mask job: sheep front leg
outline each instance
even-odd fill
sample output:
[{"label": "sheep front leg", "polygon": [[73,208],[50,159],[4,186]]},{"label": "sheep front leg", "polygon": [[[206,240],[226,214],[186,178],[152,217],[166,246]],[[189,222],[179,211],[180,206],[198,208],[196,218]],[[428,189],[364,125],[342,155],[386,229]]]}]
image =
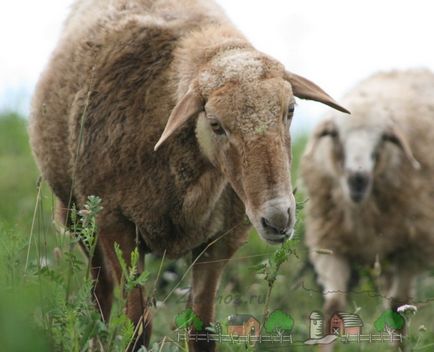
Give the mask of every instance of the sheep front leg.
[{"label": "sheep front leg", "polygon": [[410,304],[414,287],[415,273],[410,266],[400,265],[394,268],[390,278],[389,277],[390,282],[387,293],[387,299],[389,308],[396,310],[400,306],[406,304]]},{"label": "sheep front leg", "polygon": [[[130,224],[125,224],[121,225],[114,225],[110,227],[104,227],[100,229],[98,239],[96,256],[93,261],[93,272],[98,275],[95,277],[96,283],[95,293],[101,309],[104,319],[108,320],[111,308],[114,287],[121,284],[122,276],[122,271],[114,249],[115,243],[117,243],[122,251],[123,257],[129,267],[131,264],[131,254],[137,246],[134,226]],[[136,287],[126,294],[126,313],[129,318],[137,328],[137,332],[130,344],[128,351],[137,351],[142,345],[148,346],[151,333],[151,319],[147,305],[144,289],[141,287]],[[143,273],[144,255],[139,245],[139,250],[140,258],[138,262],[138,272]]]},{"label": "sheep front leg", "polygon": [[[409,263],[399,263],[401,264],[394,267],[393,266],[391,275],[387,278],[389,285],[387,287],[386,307],[395,311],[401,306],[405,304],[411,304],[412,296],[414,290],[415,272]],[[396,341],[394,345],[398,349],[402,351],[406,350],[405,342]],[[405,335],[407,331],[407,327],[405,326],[401,329],[396,330],[396,333]]]},{"label": "sheep front leg", "polygon": [[[232,231],[207,248],[207,244],[199,247],[193,251],[193,259],[198,258],[192,269],[192,289],[190,295],[189,305],[204,324],[202,331],[193,331],[193,333],[204,333],[206,329],[214,319],[214,304],[220,278],[225,265],[241,245],[245,242],[247,235],[246,226],[240,226],[238,230]],[[201,352],[210,352],[215,351],[215,342],[199,341],[190,341],[189,345],[190,351]]]},{"label": "sheep front leg", "polygon": [[[323,287],[324,303],[323,309],[324,313],[324,324],[325,328],[324,335],[330,334],[330,319],[335,312],[344,311],[346,306],[346,294],[350,277],[350,268],[349,264],[345,258],[336,254],[329,255],[325,254],[311,253],[311,260],[318,275],[318,283]],[[324,352],[333,351],[333,345],[320,345],[320,351]]]}]

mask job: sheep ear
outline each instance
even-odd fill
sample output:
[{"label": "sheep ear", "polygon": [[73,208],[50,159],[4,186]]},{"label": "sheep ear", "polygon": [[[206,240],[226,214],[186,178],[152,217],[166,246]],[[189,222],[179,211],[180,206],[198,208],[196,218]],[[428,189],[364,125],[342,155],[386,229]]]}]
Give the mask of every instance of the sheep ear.
[{"label": "sheep ear", "polygon": [[295,74],[286,71],[285,79],[292,85],[293,94],[298,98],[317,101],[325,104],[333,108],[342,112],[350,114],[349,110],[348,110],[340,105],[338,103],[316,84],[305,78]]},{"label": "sheep ear", "polygon": [[178,103],[172,111],[164,130],[159,140],[155,146],[153,151],[156,151],[161,145],[167,139],[180,127],[189,119],[194,116],[198,113],[203,110],[204,104],[203,99],[199,93],[194,88],[190,88],[186,94]]},{"label": "sheep ear", "polygon": [[400,129],[394,126],[387,131],[383,134],[383,140],[388,141],[394,144],[400,148],[415,170],[420,170],[421,166],[414,156],[409,143],[407,139]]},{"label": "sheep ear", "polygon": [[312,140],[306,150],[306,155],[310,155],[314,151],[322,137],[329,136],[333,138],[337,137],[338,133],[337,128],[335,124],[332,120],[326,120],[319,124],[317,128],[315,129]]}]

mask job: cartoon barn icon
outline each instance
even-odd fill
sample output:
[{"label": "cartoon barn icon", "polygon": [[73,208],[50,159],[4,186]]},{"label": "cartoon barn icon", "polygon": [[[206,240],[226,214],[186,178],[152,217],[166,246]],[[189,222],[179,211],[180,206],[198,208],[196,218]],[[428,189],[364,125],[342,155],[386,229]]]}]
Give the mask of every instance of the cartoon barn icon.
[{"label": "cartoon barn icon", "polygon": [[340,312],[336,312],[338,313],[333,314],[330,320],[330,334],[335,335],[357,335],[362,333],[363,322],[357,314],[353,314]]},{"label": "cartoon barn icon", "polygon": [[260,332],[260,323],[256,318],[251,315],[245,314],[239,314],[237,315],[232,315],[228,317],[228,326],[227,330],[230,335],[246,336],[250,335],[251,336],[259,336]]}]

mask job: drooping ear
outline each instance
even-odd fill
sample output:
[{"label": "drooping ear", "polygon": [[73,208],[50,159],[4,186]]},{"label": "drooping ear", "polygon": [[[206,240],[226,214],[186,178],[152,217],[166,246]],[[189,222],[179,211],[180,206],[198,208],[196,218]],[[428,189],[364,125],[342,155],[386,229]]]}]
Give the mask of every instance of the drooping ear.
[{"label": "drooping ear", "polygon": [[414,156],[409,143],[406,137],[402,132],[397,126],[393,126],[386,130],[383,134],[383,140],[390,142],[394,144],[400,148],[406,157],[413,167],[414,169],[419,170],[421,166]]},{"label": "drooping ear", "polygon": [[203,110],[204,106],[204,101],[202,97],[195,87],[191,87],[188,91],[181,100],[180,100],[172,111],[164,130],[159,140],[155,146],[154,151],[158,149],[164,141],[168,139],[172,134],[188,120],[193,117],[198,113]]},{"label": "drooping ear", "polygon": [[350,114],[350,111],[340,105],[330,96],[322,89],[317,85],[309,80],[305,78],[287,71],[285,75],[285,79],[292,85],[293,94],[298,98],[317,101],[325,104],[333,108],[342,112]]},{"label": "drooping ear", "polygon": [[333,138],[337,138],[338,134],[337,126],[335,124],[333,120],[327,120],[322,122],[315,128],[312,139],[306,150],[306,155],[310,155],[314,151],[318,144],[321,139],[322,138],[328,136]]}]

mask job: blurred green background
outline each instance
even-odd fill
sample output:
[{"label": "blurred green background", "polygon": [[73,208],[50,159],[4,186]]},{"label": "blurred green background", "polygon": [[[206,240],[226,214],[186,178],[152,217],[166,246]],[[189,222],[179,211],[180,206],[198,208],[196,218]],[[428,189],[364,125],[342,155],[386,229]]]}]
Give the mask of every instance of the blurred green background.
[{"label": "blurred green background", "polygon": [[[86,259],[78,249],[76,243],[66,236],[58,232],[53,225],[53,211],[54,199],[47,185],[43,182],[38,196],[39,175],[31,154],[28,142],[26,120],[13,113],[5,113],[0,116],[0,312],[0,351],[10,352],[21,351],[95,351],[103,349],[88,340],[93,336],[100,336],[105,341],[111,336],[121,340],[123,332],[128,333],[128,323],[122,320],[121,312],[114,324],[123,327],[114,332],[101,323],[90,299],[90,283],[85,279]],[[261,320],[263,314],[267,283],[255,270],[255,266],[267,260],[277,248],[264,244],[253,230],[248,242],[228,265],[216,301],[217,320],[224,321],[228,315],[240,313],[250,314]],[[282,309],[295,319],[293,334],[295,342],[307,339],[309,334],[309,314],[315,310],[321,310],[322,298],[312,270],[306,266],[306,250],[303,244],[303,217],[301,212],[298,220],[296,254],[291,256],[282,266],[271,296],[270,309]],[[165,261],[162,268],[169,268],[175,273],[162,275],[156,294],[157,306],[154,313],[154,327],[152,341],[155,350],[168,351],[182,350],[184,346],[168,342],[176,337],[173,318],[184,309],[189,281],[189,274],[166,302],[162,302],[189,267],[190,258],[184,258],[174,263]],[[357,312],[365,322],[364,332],[373,331],[372,324],[383,310],[382,300],[375,295],[358,294],[357,291],[374,290],[371,280],[362,270],[360,283],[350,297],[347,312]],[[432,302],[419,305],[419,311],[412,320],[409,335],[409,350],[420,351],[434,351],[434,311]],[[418,279],[418,298],[422,300],[434,297],[434,280],[431,272]],[[338,344],[336,351],[383,351],[392,350],[388,344]],[[296,344],[290,346],[262,344],[255,349],[261,351],[315,351],[317,348]],[[294,142],[293,180],[297,185],[297,173],[300,157],[307,138],[299,135]],[[161,259],[149,255],[145,267],[151,274],[146,286],[152,292]],[[219,348],[223,351],[245,351],[246,346],[225,344]],[[110,341],[113,351],[122,350],[120,342]],[[306,200],[300,190],[297,194],[297,200],[300,204]]]}]

